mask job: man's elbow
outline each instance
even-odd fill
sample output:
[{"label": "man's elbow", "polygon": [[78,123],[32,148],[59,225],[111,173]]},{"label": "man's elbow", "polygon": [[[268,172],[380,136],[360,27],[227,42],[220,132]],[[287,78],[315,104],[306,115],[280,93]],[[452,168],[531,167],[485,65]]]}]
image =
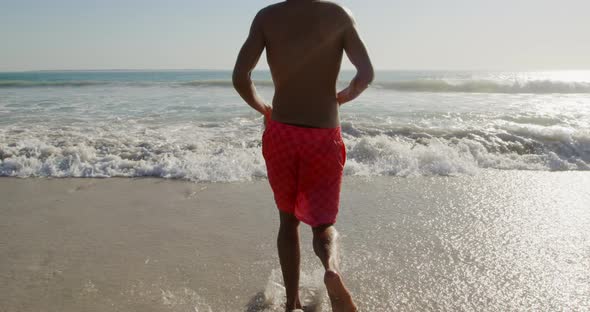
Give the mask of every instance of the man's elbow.
[{"label": "man's elbow", "polygon": [[241,71],[241,70],[236,69],[233,71],[232,78],[232,82],[235,89],[239,91],[242,90],[249,85],[251,81],[249,73]]},{"label": "man's elbow", "polygon": [[369,85],[374,81],[375,75],[372,65],[369,65],[365,71],[365,72],[363,75],[363,80],[367,83],[365,84]]},{"label": "man's elbow", "polygon": [[371,65],[363,68],[359,69],[357,76],[357,82],[361,88],[365,88],[369,86],[373,81],[375,77],[374,76],[374,71]]},{"label": "man's elbow", "polygon": [[243,75],[236,69],[234,69],[232,76],[232,81],[233,85],[236,90],[239,90],[241,84],[243,84],[243,79],[241,76]]}]

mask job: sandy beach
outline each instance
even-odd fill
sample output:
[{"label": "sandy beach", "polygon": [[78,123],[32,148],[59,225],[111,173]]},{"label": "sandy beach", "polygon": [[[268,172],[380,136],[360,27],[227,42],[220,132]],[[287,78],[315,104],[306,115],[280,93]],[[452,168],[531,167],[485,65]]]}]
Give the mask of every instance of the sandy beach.
[{"label": "sandy beach", "polygon": [[[358,312],[440,312],[590,311],[590,42],[588,38],[590,1],[384,1],[339,0],[234,1],[56,1],[5,1],[0,6],[0,155],[0,312],[296,312],[327,312],[351,307],[358,306]],[[336,232],[316,230],[316,249],[323,257],[333,252],[341,257],[335,266],[351,296],[332,272],[326,273],[312,247],[312,228],[301,223],[301,259],[283,243],[294,244],[293,220],[284,217],[281,232],[281,269],[277,247],[279,217],[269,179],[282,205],[297,193],[296,202],[313,210],[328,207],[342,177],[342,184]],[[297,208],[294,214],[317,225],[334,220],[328,213]],[[292,266],[301,265],[299,299],[296,295]],[[284,286],[282,268],[287,278],[289,299]],[[337,237],[336,250],[327,247]],[[328,268],[334,261],[322,257]],[[330,299],[323,281],[330,285]]]},{"label": "sandy beach", "polygon": [[[159,179],[29,179],[1,178],[0,186],[0,311],[281,311],[283,292],[275,248],[275,234],[278,222],[270,191],[266,181],[243,183],[197,183]],[[590,176],[584,172],[538,172],[488,171],[476,176],[417,178],[346,178],[343,187],[342,209],[338,225],[341,232],[342,271],[362,311],[386,311],[451,310],[460,311],[581,310],[589,309],[590,279],[590,209]],[[309,228],[303,228],[302,291],[310,311],[328,311],[327,297],[322,288],[320,263],[312,254]]]}]

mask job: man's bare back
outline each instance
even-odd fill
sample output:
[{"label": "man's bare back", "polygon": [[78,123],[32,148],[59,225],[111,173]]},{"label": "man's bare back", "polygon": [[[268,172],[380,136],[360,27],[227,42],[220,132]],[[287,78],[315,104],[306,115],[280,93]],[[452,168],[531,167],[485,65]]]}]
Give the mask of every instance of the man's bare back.
[{"label": "man's bare back", "polygon": [[[338,107],[345,102],[352,100],[362,92],[373,79],[373,70],[366,49],[357,32],[353,18],[347,10],[331,2],[307,0],[289,0],[268,7],[260,11],[254,19],[249,36],[240,53],[234,73],[234,82],[238,91],[251,106],[262,113],[268,110],[250,86],[251,82],[244,81],[245,73],[249,74],[257,63],[262,51],[266,48],[267,59],[275,86],[275,93],[272,104],[272,119],[280,122],[310,127],[333,128],[339,125]],[[344,51],[357,68],[358,72],[350,87],[337,94],[336,84]],[[252,89],[254,94],[249,94]]]}]

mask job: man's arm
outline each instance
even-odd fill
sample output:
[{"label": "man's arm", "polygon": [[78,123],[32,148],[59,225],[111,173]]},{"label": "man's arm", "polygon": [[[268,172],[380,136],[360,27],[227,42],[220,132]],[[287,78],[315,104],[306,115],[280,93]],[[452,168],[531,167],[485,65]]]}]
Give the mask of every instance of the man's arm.
[{"label": "man's arm", "polygon": [[337,97],[339,105],[353,100],[359,96],[370,84],[374,78],[374,70],[366,48],[358,33],[355,20],[352,15],[348,12],[349,24],[344,33],[344,49],[349,59],[357,70],[357,74],[352,80],[349,86],[338,93]]},{"label": "man's arm", "polygon": [[252,24],[249,35],[242,47],[239,53],[234,69],[232,78],[234,87],[243,99],[253,108],[262,114],[268,117],[273,108],[265,103],[258,94],[254,85],[251,79],[251,72],[255,67],[265,47],[265,41],[261,26],[261,13],[258,13]]}]

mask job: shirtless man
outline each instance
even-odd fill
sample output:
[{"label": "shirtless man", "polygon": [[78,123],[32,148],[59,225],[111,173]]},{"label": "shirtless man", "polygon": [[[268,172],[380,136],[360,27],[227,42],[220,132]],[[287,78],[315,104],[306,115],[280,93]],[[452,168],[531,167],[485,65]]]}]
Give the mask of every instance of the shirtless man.
[{"label": "shirtless man", "polygon": [[[356,311],[356,307],[339,273],[336,241],[337,233],[334,227],[339,204],[341,178],[346,156],[339,125],[339,106],[354,99],[362,93],[373,80],[374,73],[367,51],[357,32],[355,22],[349,11],[334,3],[314,0],[289,0],[263,8],[256,16],[252,24],[249,35],[240,52],[233,73],[234,86],[243,99],[253,108],[265,116],[266,127],[263,136],[263,154],[267,165],[268,175],[280,215],[280,226],[277,243],[281,267],[287,295],[286,312],[301,308],[298,292],[300,258],[298,225],[301,220],[312,227],[314,251],[325,267],[324,281],[331,301],[333,311],[343,312]],[[265,48],[275,88],[272,106],[267,105],[258,95],[250,76]],[[358,72],[347,88],[337,93],[336,84],[343,55],[344,51]]]}]

